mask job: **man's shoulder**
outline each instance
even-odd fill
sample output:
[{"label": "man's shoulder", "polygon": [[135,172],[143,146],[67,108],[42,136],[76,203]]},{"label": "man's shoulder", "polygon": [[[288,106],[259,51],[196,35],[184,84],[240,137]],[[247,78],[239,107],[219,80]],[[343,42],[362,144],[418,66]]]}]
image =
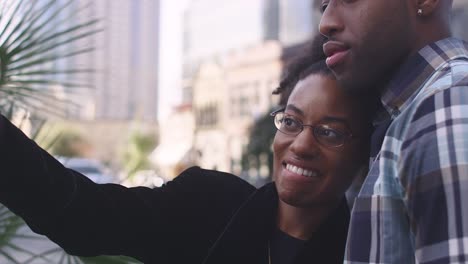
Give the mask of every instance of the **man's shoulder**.
[{"label": "man's shoulder", "polygon": [[465,125],[465,118],[468,118],[468,58],[466,59],[457,59],[449,61],[446,66],[438,70],[425,84],[418,92],[405,110],[397,117],[388,131],[387,135],[390,135],[401,143],[402,148],[407,149],[410,145],[419,148],[415,142],[421,142],[422,139],[426,138],[428,142],[436,138],[441,129],[450,127],[461,122]]},{"label": "man's shoulder", "polygon": [[445,138],[448,133],[455,133],[460,136],[459,140],[464,139],[463,133],[467,133],[468,125],[467,121],[468,119],[468,63],[464,66],[467,70],[463,72],[456,72],[458,69],[440,79],[439,83],[435,83],[433,87],[430,87],[413,102],[412,106],[400,117],[397,128],[394,133],[402,141],[402,149],[422,149],[421,145],[428,147],[451,142],[453,143],[453,139]]},{"label": "man's shoulder", "polygon": [[420,93],[420,98],[413,104],[414,112],[414,117],[418,118],[427,114],[436,114],[437,112],[450,107],[464,107],[468,105],[468,59],[464,60],[455,60],[450,62],[445,69],[440,70],[440,75],[432,82],[427,84]]},{"label": "man's shoulder", "polygon": [[448,62],[446,66],[438,70],[434,76],[426,82],[408,109],[407,113],[413,116],[412,120],[417,119],[428,114],[435,114],[441,109],[455,105],[468,105],[468,58],[459,58]]},{"label": "man's shoulder", "polygon": [[415,104],[418,100],[421,101],[426,98],[453,87],[462,86],[468,86],[468,58],[460,58],[448,61],[441,67],[436,70],[431,76],[431,77],[424,81],[424,83],[415,95],[412,103],[413,107],[418,104]]},{"label": "man's shoulder", "polygon": [[452,87],[463,86],[468,86],[468,58],[463,57],[456,59],[447,62],[444,68],[439,69],[434,79],[428,83],[429,89],[444,90]]},{"label": "man's shoulder", "polygon": [[451,73],[450,75],[451,83],[451,87],[468,87],[468,57],[467,59],[461,60],[455,60],[450,62]]}]

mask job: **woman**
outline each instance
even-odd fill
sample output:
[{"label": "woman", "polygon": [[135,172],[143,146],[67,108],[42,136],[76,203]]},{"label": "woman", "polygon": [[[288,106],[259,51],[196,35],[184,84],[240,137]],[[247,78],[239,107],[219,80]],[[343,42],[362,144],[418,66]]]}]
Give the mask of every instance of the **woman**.
[{"label": "woman", "polygon": [[113,184],[98,185],[76,172],[67,169],[26,137],[3,117],[0,122],[0,157],[3,169],[0,178],[0,201],[26,220],[34,231],[46,235],[70,253],[85,256],[102,255],[128,255],[147,263],[196,263],[215,264],[238,263],[342,263],[349,216],[344,194],[358,172],[367,162],[369,126],[368,110],[359,99],[343,93],[323,60],[318,61],[308,56],[293,69],[280,88],[284,90],[294,87],[285,108],[273,113],[275,125],[278,129],[273,144],[275,181],[257,190],[237,177],[226,173],[204,170],[197,167],[188,169],[173,181],[160,188],[151,189],[143,187],[129,188]]}]

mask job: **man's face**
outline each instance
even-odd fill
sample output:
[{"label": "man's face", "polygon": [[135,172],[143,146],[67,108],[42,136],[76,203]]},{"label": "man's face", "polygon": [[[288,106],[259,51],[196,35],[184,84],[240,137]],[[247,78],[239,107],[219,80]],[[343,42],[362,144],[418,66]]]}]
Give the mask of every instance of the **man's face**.
[{"label": "man's face", "polygon": [[322,0],[322,8],[323,14],[319,28],[321,33],[330,39],[324,46],[324,50],[328,57],[327,64],[334,73],[341,86],[353,92],[365,92],[369,90],[382,89],[385,84],[397,68],[411,53],[411,44],[414,40],[415,34],[413,28],[415,16],[411,1],[405,0]]}]

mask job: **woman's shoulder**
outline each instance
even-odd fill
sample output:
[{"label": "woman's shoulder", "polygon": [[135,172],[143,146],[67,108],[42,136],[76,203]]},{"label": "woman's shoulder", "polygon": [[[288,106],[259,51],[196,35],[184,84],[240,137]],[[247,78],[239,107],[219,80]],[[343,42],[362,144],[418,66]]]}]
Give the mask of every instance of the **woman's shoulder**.
[{"label": "woman's shoulder", "polygon": [[210,193],[216,192],[228,194],[232,194],[236,193],[242,196],[249,195],[256,190],[256,188],[244,180],[237,176],[226,172],[204,169],[197,166],[188,168],[184,171],[169,184],[178,185],[194,190],[198,189],[204,192],[208,191]]}]

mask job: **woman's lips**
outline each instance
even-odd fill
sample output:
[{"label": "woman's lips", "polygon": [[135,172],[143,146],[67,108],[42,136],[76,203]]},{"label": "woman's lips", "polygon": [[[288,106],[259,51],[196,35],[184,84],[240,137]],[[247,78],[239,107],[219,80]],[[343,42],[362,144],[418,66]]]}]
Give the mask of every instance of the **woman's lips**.
[{"label": "woman's lips", "polygon": [[303,168],[290,164],[286,164],[285,168],[289,171],[306,177],[316,177],[318,176],[318,172],[315,170],[311,170]]},{"label": "woman's lips", "polygon": [[283,162],[283,176],[290,179],[295,179],[295,181],[304,182],[315,181],[321,177],[321,173],[318,169],[314,168],[306,168],[303,166],[298,164],[287,162]]}]

